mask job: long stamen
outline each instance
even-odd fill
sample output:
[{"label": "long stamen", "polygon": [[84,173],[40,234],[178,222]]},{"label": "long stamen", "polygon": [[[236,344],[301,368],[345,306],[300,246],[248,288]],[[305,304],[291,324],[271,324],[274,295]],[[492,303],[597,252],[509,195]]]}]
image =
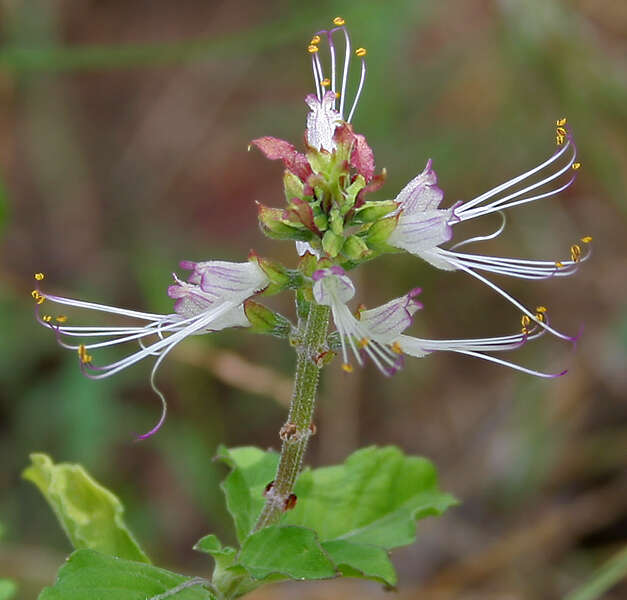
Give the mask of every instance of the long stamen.
[{"label": "long stamen", "polygon": [[546,322],[539,320],[536,314],[533,313],[517,300],[491,281],[458,261],[451,259],[450,263],[460,269],[486,284],[529,317],[534,321],[557,337],[566,341],[573,342],[577,340],[579,336],[569,336],[560,332],[552,327]]},{"label": "long stamen", "polygon": [[512,203],[511,200],[525,194],[558,178],[572,169],[576,156],[576,151],[567,164],[550,176],[523,189],[513,193],[505,197],[494,201],[487,205],[468,210],[466,205],[462,205],[459,210],[456,210],[456,214],[461,220],[465,220],[491,212],[530,202],[557,194],[566,189],[572,184],[575,179],[574,174],[566,183],[559,187],[531,198],[525,198]]},{"label": "long stamen", "polygon": [[508,188],[513,186],[526,179],[545,168],[560,158],[573,144],[570,136],[567,143],[563,146],[544,162],[530,170],[506,182],[463,204],[460,208],[460,213],[476,205]]},{"label": "long stamen", "polygon": [[353,117],[360,97],[364,86],[366,75],[366,63],[364,58],[367,52],[365,48],[361,47],[356,50],[356,55],[361,58],[361,72],[360,79],[353,103],[348,117],[346,122],[351,122]]},{"label": "long stamen", "polygon": [[556,378],[565,375],[569,370],[564,370],[558,373],[547,373],[527,368],[517,364],[485,354],[479,352],[462,350],[449,350],[454,352],[478,358],[504,366],[528,374],[543,378]]},{"label": "long stamen", "polygon": [[214,309],[194,318],[195,320],[182,329],[165,338],[158,341],[151,345],[120,360],[101,367],[90,365],[87,367],[92,371],[105,371],[97,374],[86,372],[86,375],[93,379],[100,379],[108,377],[138,362],[153,353],[179,341],[196,332],[201,330],[222,314],[234,306],[233,302],[226,302]]},{"label": "long stamen", "polygon": [[345,38],[345,55],[341,89],[339,113],[342,119],[344,114],[344,106],[346,95],[346,89],[348,80],[351,52],[351,46],[350,37],[346,28],[343,24],[343,19],[341,19],[341,30],[343,31]]}]

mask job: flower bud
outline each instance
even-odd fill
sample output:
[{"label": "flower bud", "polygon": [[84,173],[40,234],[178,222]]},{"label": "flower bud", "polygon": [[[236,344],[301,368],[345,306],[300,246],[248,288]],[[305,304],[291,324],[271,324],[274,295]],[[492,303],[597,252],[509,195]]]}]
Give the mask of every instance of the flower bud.
[{"label": "flower bud", "polygon": [[247,318],[251,324],[249,331],[256,333],[267,334],[282,338],[286,338],[290,335],[292,328],[291,322],[283,316],[262,305],[251,300],[244,301],[244,311]]},{"label": "flower bud", "polygon": [[367,258],[372,252],[368,247],[366,243],[362,238],[352,234],[345,242],[342,248],[342,254],[352,261],[357,262],[361,261]]},{"label": "flower bud", "polygon": [[393,216],[376,221],[368,230],[365,237],[366,243],[370,249],[385,252],[396,252],[398,251],[387,243],[388,238],[397,226],[398,216]]},{"label": "flower bud", "polygon": [[397,208],[397,204],[392,200],[386,201],[366,201],[360,208],[356,209],[353,219],[353,223],[370,223],[378,221]]},{"label": "flower bud", "polygon": [[261,229],[265,235],[273,239],[307,241],[311,240],[313,234],[301,222],[290,219],[289,213],[285,209],[271,208],[258,203],[258,217]]},{"label": "flower bud", "polygon": [[248,259],[252,262],[256,263],[266,276],[270,282],[260,294],[266,296],[275,294],[287,289],[297,289],[302,286],[304,281],[302,273],[296,270],[289,269],[277,262],[258,256],[254,251],[250,251]]},{"label": "flower bud", "polygon": [[328,255],[332,257],[336,257],[339,253],[344,243],[344,237],[335,233],[335,232],[330,229],[325,232],[325,233],[322,239],[322,246],[324,250]]}]

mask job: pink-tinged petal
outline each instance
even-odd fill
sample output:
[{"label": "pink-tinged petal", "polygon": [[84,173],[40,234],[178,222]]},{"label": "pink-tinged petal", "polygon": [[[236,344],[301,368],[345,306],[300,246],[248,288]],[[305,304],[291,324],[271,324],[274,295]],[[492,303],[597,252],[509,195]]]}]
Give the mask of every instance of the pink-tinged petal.
[{"label": "pink-tinged petal", "polygon": [[[429,252],[452,238],[452,228],[449,223],[453,217],[452,210],[432,209],[408,214],[403,211],[398,218],[397,226],[388,238],[387,243],[395,247],[402,249],[419,256],[432,263],[431,257],[427,257]],[[448,268],[440,264],[438,268]]]},{"label": "pink-tinged petal", "polygon": [[362,311],[359,316],[361,322],[368,331],[371,337],[382,343],[391,343],[408,327],[413,323],[413,316],[416,311],[422,308],[422,304],[415,299],[421,292],[421,288],[414,288],[404,296],[394,299],[379,307],[373,309]]},{"label": "pink-tinged petal", "polygon": [[366,182],[370,182],[374,175],[375,165],[374,154],[367,142],[365,136],[359,134],[355,134],[355,143],[351,155],[350,164],[365,178]]},{"label": "pink-tinged petal", "polygon": [[307,124],[306,137],[307,145],[318,151],[322,150],[333,152],[336,148],[334,137],[335,130],[342,123],[342,119],[339,113],[333,109],[335,98],[334,93],[329,91],[323,97],[321,102],[314,94],[309,94],[305,99],[305,103],[309,106],[310,111],[307,117]]},{"label": "pink-tinged petal", "polygon": [[375,166],[374,154],[364,135],[354,133],[352,125],[345,123],[336,129],[335,136],[335,141],[339,144],[350,144],[352,147],[349,163],[354,168],[363,176],[366,182],[370,182],[374,176]]},{"label": "pink-tinged petal", "polygon": [[437,176],[435,172],[432,168],[432,160],[429,159],[424,170],[404,187],[395,199],[406,214],[434,209],[438,207],[444,196],[443,191],[435,185],[437,182]]},{"label": "pink-tinged petal", "polygon": [[355,294],[355,288],[352,282],[342,267],[336,266],[315,271],[312,277],[314,281],[313,290],[313,294],[316,301],[319,304],[330,306],[347,303]]},{"label": "pink-tinged petal", "polygon": [[312,172],[311,168],[306,158],[302,153],[298,152],[294,146],[288,142],[271,136],[266,136],[252,140],[251,145],[255,146],[268,158],[272,160],[280,159],[288,170],[295,174],[304,182]]},{"label": "pink-tinged petal", "polygon": [[201,290],[210,298],[217,297],[224,301],[233,301],[238,303],[261,290],[269,284],[269,280],[261,268],[253,262],[236,263],[224,261],[203,261],[205,262],[189,263],[194,269],[187,281],[191,284],[199,285]]}]

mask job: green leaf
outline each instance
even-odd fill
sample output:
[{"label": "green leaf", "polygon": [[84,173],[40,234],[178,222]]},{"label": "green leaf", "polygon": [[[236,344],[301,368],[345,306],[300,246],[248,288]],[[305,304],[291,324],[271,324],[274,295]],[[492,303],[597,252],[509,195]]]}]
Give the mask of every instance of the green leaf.
[{"label": "green leaf", "polygon": [[239,558],[239,562],[255,579],[262,579],[273,574],[281,574],[294,579],[320,579],[333,577],[338,574],[335,566],[321,546],[314,531],[305,528],[290,526],[284,527],[274,526],[260,530],[249,537],[243,545]]},{"label": "green leaf", "polygon": [[236,549],[229,546],[223,546],[217,537],[213,534],[209,534],[200,539],[194,546],[193,549],[213,556],[214,558],[219,557],[225,557],[229,558],[235,555]]},{"label": "green leaf", "polygon": [[16,594],[18,589],[16,583],[10,579],[0,578],[0,600],[11,600]]},{"label": "green leaf", "polygon": [[[39,596],[38,600],[146,600],[170,590],[191,579],[184,576],[140,562],[131,561],[98,553],[92,550],[78,550],[73,553],[58,573],[57,582],[51,587],[45,588]],[[200,586],[194,586],[181,591],[174,596],[178,600],[210,600],[214,597],[205,589]]]},{"label": "green leaf", "polygon": [[[228,450],[221,447],[220,455],[233,469],[223,484],[228,506],[235,521],[239,539],[244,541],[238,561],[256,579],[279,573],[287,577],[311,579],[341,575],[371,579],[393,586],[397,578],[388,556],[389,549],[412,543],[415,539],[415,524],[418,519],[440,514],[457,501],[451,496],[438,490],[435,467],[424,458],[406,456],[396,447],[370,447],[355,452],[342,465],[302,471],[297,480],[295,490],[298,500],[295,508],[284,515],[280,525],[261,530],[247,538],[264,504],[263,490],[274,475],[278,459],[277,454],[249,447]],[[216,540],[209,538],[206,542],[210,548],[216,547]]]},{"label": "green leaf", "polygon": [[587,582],[566,596],[565,600],[595,600],[604,596],[605,592],[627,576],[627,546],[601,566]]},{"label": "green leaf", "polygon": [[232,470],[221,485],[226,497],[227,507],[234,521],[238,540],[242,543],[249,535],[264,505],[264,499],[263,492],[268,483],[274,478],[279,457],[275,452],[268,452],[252,447],[245,447],[230,449],[220,445],[217,456],[230,466]]},{"label": "green leaf", "polygon": [[396,447],[377,448],[373,446],[359,450],[348,457],[343,465],[303,471],[298,479],[294,490],[298,500],[295,509],[285,515],[283,522],[313,528],[323,542],[340,538],[355,543],[379,546],[387,550],[415,542],[415,521],[430,515],[438,515],[457,502],[453,497],[438,490],[436,471],[431,462],[421,457],[407,457]]},{"label": "green leaf", "polygon": [[138,544],[124,522],[123,518],[124,508],[116,496],[93,479],[81,465],[65,463],[55,465],[48,455],[35,453],[30,456],[32,463],[23,473],[23,477],[36,485],[45,497],[71,542],[76,549],[87,548],[122,558],[149,563],[149,559]]},{"label": "green leaf", "polygon": [[322,547],[328,554],[344,576],[359,577],[377,580],[389,586],[395,585],[397,579],[395,571],[388,554],[383,548],[361,544],[356,544],[343,540],[335,540],[321,543]]}]

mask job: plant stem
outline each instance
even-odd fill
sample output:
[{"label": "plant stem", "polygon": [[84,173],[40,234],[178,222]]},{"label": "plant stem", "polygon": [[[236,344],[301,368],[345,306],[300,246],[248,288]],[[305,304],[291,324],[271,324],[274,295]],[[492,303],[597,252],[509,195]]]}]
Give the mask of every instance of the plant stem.
[{"label": "plant stem", "polygon": [[306,320],[301,342],[297,348],[298,355],[293,393],[287,422],[281,431],[282,445],[280,460],[274,480],[266,495],[267,501],[255,527],[255,531],[276,523],[286,509],[286,503],[291,495],[296,478],[301,469],[304,455],[312,432],[312,421],[320,372],[316,359],[321,352],[326,340],[330,311],[329,307],[312,303]]}]

